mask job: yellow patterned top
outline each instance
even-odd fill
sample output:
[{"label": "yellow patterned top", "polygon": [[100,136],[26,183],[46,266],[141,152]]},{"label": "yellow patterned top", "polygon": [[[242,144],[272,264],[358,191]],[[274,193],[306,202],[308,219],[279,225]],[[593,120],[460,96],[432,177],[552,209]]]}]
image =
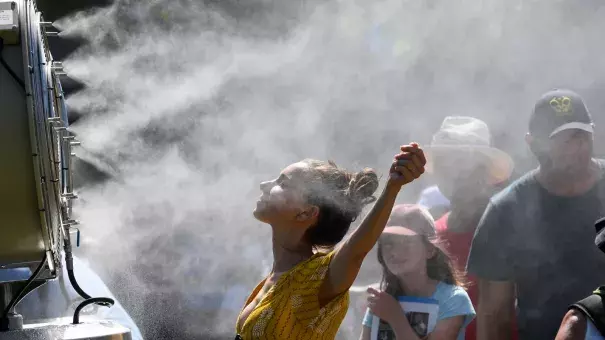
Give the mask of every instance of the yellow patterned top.
[{"label": "yellow patterned top", "polygon": [[[348,292],[341,294],[320,309],[318,300],[319,290],[327,273],[334,251],[327,254],[315,254],[309,259],[301,263],[282,275],[250,314],[244,323],[242,329],[236,329],[243,340],[279,340],[284,339],[299,340],[334,339],[348,309],[349,297]],[[264,279],[254,290],[246,302],[245,307],[254,299],[264,284]]]}]

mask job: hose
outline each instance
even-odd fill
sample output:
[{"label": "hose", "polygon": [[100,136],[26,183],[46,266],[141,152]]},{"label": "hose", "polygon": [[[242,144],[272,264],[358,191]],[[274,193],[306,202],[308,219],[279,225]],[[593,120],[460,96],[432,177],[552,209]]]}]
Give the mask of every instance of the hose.
[{"label": "hose", "polygon": [[96,297],[98,298],[91,298],[87,299],[78,305],[74,312],[73,320],[73,324],[79,324],[79,315],[82,309],[87,306],[94,303],[105,306],[111,306],[114,304],[114,300],[110,298],[100,297]]},{"label": "hose", "polygon": [[25,92],[25,84],[23,80],[16,74],[4,59],[2,54],[4,47],[4,41],[1,37],[0,40],[0,63],[6,70],[11,76],[20,86]]},{"label": "hose", "polygon": [[79,304],[74,313],[73,321],[74,325],[79,323],[79,314],[81,310],[85,307],[90,304],[97,304],[101,306],[108,307],[114,306],[115,302],[112,298],[102,297],[93,298],[82,289],[75,278],[73,262],[73,256],[71,246],[71,241],[69,237],[69,233],[65,230],[64,237],[64,245],[66,268],[68,275],[69,280],[73,288],[85,301]]}]

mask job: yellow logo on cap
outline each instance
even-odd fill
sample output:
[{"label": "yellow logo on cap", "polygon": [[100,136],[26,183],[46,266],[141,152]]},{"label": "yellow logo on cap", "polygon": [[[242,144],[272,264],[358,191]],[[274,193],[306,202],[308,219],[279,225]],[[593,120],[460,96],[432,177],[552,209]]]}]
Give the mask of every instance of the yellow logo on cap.
[{"label": "yellow logo on cap", "polygon": [[570,114],[572,111],[571,99],[569,97],[564,96],[564,97],[553,97],[549,103],[552,108],[557,112],[557,116],[564,116]]}]

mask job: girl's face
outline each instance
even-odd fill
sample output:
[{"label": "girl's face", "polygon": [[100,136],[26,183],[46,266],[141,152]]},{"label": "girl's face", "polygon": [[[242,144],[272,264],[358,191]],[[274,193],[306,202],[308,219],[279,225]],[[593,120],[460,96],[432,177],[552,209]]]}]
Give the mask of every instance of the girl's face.
[{"label": "girl's face", "polygon": [[409,229],[402,227],[387,227],[380,238],[381,254],[385,264],[388,270],[395,275],[399,276],[426,271],[427,260],[431,258],[434,254],[434,247],[425,241],[425,236],[420,235]]}]

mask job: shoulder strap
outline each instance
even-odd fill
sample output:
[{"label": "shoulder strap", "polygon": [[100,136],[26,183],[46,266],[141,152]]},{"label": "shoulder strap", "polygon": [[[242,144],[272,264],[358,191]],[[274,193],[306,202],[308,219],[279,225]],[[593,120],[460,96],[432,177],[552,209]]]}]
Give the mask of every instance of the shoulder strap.
[{"label": "shoulder strap", "polygon": [[605,286],[601,286],[596,290],[588,297],[570,306],[570,309],[576,309],[582,312],[595,326],[604,337],[605,335]]}]

